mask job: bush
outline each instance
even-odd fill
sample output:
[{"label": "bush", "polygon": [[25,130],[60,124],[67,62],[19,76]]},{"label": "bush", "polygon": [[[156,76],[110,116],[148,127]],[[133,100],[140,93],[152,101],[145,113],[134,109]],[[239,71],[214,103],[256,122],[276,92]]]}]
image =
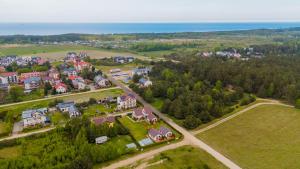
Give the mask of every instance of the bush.
[{"label": "bush", "polygon": [[202,125],[202,121],[201,120],[197,118],[192,115],[188,115],[190,116],[187,116],[183,123],[183,126],[188,129],[193,129],[197,128],[201,123]]}]

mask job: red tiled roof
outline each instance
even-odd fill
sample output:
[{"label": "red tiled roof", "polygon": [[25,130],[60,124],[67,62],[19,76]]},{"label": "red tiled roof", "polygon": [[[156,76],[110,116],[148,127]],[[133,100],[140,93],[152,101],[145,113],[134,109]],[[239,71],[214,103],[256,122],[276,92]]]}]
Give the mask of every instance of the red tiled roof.
[{"label": "red tiled roof", "polygon": [[55,89],[58,89],[60,87],[68,88],[67,87],[64,83],[57,83],[59,84],[55,85]]},{"label": "red tiled roof", "polygon": [[1,76],[6,76],[4,77],[12,76],[16,76],[18,74],[15,72],[3,72],[5,73],[0,73]]}]

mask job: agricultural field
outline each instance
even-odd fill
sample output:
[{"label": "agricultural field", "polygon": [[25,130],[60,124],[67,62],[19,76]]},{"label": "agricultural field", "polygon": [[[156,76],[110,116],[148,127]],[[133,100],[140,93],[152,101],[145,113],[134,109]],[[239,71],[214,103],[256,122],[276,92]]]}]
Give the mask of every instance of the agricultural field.
[{"label": "agricultural field", "polygon": [[173,150],[169,150],[161,153],[157,155],[150,159],[143,160],[136,163],[127,167],[122,168],[125,169],[142,168],[151,169],[173,169],[175,165],[176,167],[177,168],[190,168],[205,169],[209,168],[214,169],[223,169],[227,168],[211,156],[202,150],[201,149],[190,146],[184,146]]},{"label": "agricultural field", "polygon": [[218,151],[231,159],[243,168],[265,169],[270,168],[274,169],[287,168],[294,169],[299,168],[300,164],[299,160],[300,156],[300,137],[299,133],[300,123],[300,110],[294,108],[277,105],[263,105],[250,110],[239,116],[212,129],[198,135],[197,137],[207,143]]}]

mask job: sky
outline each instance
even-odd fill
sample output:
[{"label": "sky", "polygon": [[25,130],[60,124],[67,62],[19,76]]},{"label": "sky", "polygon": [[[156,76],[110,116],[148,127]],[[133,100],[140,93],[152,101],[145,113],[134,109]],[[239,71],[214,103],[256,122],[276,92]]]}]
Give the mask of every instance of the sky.
[{"label": "sky", "polygon": [[300,21],[300,0],[0,0],[0,22],[53,22],[58,23],[62,22],[67,23],[95,23],[128,22],[261,22],[272,21],[279,22]]}]

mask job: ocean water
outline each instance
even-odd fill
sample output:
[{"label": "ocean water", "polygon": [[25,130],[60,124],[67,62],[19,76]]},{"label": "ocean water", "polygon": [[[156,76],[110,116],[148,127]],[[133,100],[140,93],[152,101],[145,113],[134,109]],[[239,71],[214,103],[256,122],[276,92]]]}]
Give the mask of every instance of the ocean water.
[{"label": "ocean water", "polygon": [[242,30],[265,29],[275,29],[296,27],[300,27],[300,22],[291,22],[287,23],[0,23],[0,35],[54,35],[70,33],[95,34],[114,34],[137,33],[163,33],[186,32],[202,32],[225,31]]}]

